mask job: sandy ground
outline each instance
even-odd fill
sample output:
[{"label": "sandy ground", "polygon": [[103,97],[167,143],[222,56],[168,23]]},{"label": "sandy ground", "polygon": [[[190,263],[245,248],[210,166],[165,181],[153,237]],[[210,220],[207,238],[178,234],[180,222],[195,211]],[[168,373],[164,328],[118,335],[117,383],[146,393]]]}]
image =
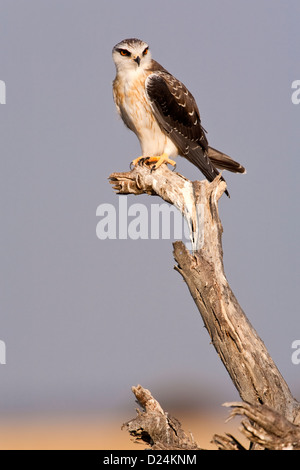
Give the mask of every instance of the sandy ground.
[{"label": "sandy ground", "polygon": [[[109,421],[104,421],[97,417],[84,416],[76,417],[47,416],[42,419],[38,417],[23,416],[22,418],[2,418],[0,425],[0,450],[7,450],[123,450],[133,449],[142,450],[145,446],[132,442],[128,433],[120,428],[125,419],[119,421],[115,418]],[[185,415],[184,417],[177,415],[181,422],[183,429],[187,432],[191,432],[196,442],[204,449],[217,449],[210,441],[215,433],[220,434],[231,433],[241,442],[245,442],[238,430],[239,422],[237,418],[225,424],[224,415],[222,418],[208,416],[201,414]]]}]

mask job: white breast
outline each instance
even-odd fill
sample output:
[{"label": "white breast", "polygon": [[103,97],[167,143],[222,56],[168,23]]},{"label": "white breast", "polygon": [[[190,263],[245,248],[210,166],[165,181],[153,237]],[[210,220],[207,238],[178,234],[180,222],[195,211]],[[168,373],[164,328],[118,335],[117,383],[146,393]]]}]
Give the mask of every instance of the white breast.
[{"label": "white breast", "polygon": [[137,136],[140,142],[143,156],[157,156],[166,153],[170,156],[175,157],[178,153],[177,148],[161,129],[153,115],[152,109],[145,93],[145,80],[147,76],[145,72],[133,75],[126,74],[126,78],[118,76],[114,82],[114,97],[117,108],[126,126],[132,130]]}]

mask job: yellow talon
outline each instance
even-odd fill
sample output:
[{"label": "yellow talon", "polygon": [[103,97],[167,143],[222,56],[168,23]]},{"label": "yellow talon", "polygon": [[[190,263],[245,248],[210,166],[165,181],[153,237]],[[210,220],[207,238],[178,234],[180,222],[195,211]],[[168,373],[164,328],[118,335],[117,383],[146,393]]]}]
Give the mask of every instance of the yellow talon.
[{"label": "yellow talon", "polygon": [[155,169],[159,168],[164,162],[173,166],[176,166],[176,162],[170,159],[169,159],[167,154],[163,154],[159,156],[149,157],[148,162],[151,163],[155,163]]},{"label": "yellow talon", "polygon": [[136,166],[138,164],[141,159],[146,158],[143,156],[141,156],[135,159],[131,162],[131,165]]},{"label": "yellow talon", "polygon": [[153,169],[157,169],[158,168],[164,163],[165,163],[169,164],[175,167],[176,165],[175,161],[172,160],[168,158],[168,155],[164,153],[164,154],[157,156],[146,157],[142,156],[135,159],[130,163],[134,166],[135,166],[143,159],[144,159],[146,164],[151,163],[149,164],[154,163]]}]

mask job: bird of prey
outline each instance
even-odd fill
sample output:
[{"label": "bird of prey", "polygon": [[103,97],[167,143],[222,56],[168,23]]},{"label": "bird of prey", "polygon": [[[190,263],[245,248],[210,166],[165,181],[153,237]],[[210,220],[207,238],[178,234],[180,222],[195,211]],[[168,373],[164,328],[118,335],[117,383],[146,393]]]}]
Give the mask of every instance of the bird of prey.
[{"label": "bird of prey", "polygon": [[112,52],[113,58],[116,68],[116,76],[113,83],[113,96],[118,111],[126,126],[136,134],[141,145],[142,155],[132,161],[133,166],[143,162],[151,164],[152,171],[158,168],[161,164],[166,163],[175,166],[175,161],[171,159],[178,155],[184,157],[200,169],[204,176],[211,182],[219,173],[218,169],[224,169],[237,173],[245,173],[245,168],[227,155],[209,146],[205,133],[205,129],[201,126],[200,114],[194,97],[184,85],[151,57],[148,44],[141,40],[134,38],[130,38],[122,41],[115,45]]}]

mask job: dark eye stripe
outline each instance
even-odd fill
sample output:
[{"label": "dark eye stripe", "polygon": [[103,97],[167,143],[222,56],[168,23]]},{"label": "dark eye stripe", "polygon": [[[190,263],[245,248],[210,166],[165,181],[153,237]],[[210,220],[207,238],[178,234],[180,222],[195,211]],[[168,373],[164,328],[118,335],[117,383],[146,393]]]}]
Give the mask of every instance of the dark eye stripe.
[{"label": "dark eye stripe", "polygon": [[131,56],[131,54],[128,50],[124,49],[117,49],[117,50],[120,54],[124,56],[129,56],[127,57]]}]

